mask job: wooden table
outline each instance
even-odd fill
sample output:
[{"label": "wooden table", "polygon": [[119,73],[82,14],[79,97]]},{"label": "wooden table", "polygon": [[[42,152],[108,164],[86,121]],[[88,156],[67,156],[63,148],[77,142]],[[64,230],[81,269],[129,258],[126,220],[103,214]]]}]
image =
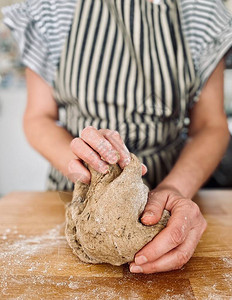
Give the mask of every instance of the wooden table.
[{"label": "wooden table", "polygon": [[138,274],[130,274],[127,265],[120,267],[115,267],[108,265],[93,265],[81,263],[73,254],[66,242],[64,235],[64,207],[58,192],[35,193],[31,192],[25,192],[11,193],[0,200],[0,275],[1,279],[0,288],[0,299],[113,299],[158,299],[162,300],[201,299],[232,299],[232,191],[200,191],[195,199],[208,222],[208,228],[198,246],[194,255],[188,264],[181,270],[164,273],[148,275]]}]

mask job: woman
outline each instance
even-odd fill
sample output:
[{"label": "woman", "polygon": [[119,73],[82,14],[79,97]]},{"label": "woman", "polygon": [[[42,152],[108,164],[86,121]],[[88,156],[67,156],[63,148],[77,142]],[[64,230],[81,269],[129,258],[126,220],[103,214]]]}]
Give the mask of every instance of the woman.
[{"label": "woman", "polygon": [[147,205],[141,221],[147,225],[155,224],[160,218],[164,207],[172,213],[167,227],[152,241],[139,251],[130,267],[132,273],[151,273],[181,268],[191,257],[206,227],[206,223],[198,207],[191,199],[219,163],[227,146],[229,137],[226,117],[223,108],[223,82],[224,56],[231,46],[232,38],[231,16],[219,0],[198,1],[192,0],[173,1],[169,0],[151,2],[147,0],[115,1],[105,0],[41,1],[29,0],[25,3],[5,10],[5,23],[11,28],[19,42],[22,55],[22,60],[27,67],[26,73],[28,94],[28,102],[24,118],[25,133],[31,145],[50,161],[53,166],[49,175],[48,185],[49,189],[72,189],[72,182],[78,180],[88,183],[91,177],[83,162],[87,162],[100,172],[107,173],[108,163],[118,163],[123,169],[130,161],[129,151],[135,153],[144,164],[142,171],[145,181],[151,188]]}]

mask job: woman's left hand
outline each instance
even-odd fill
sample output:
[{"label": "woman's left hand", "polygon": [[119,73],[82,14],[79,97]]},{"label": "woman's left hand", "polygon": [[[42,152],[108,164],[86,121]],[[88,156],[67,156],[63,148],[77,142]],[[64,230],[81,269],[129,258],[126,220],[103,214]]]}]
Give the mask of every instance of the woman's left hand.
[{"label": "woman's left hand", "polygon": [[200,239],[207,226],[206,222],[200,211],[199,207],[190,199],[184,197],[176,190],[171,187],[159,188],[159,187],[149,192],[148,202],[145,208],[141,221],[146,225],[154,225],[160,220],[163,210],[166,209],[170,211],[171,215],[166,228],[160,232],[157,236],[137,253],[135,257],[135,262],[130,264],[130,271],[133,273],[146,273],[146,274],[173,270],[182,268],[184,264],[186,264],[193,254]]}]

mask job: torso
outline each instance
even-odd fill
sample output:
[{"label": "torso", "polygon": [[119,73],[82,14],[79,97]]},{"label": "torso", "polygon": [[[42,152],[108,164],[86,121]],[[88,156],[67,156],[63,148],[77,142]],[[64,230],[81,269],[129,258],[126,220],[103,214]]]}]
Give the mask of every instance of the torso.
[{"label": "torso", "polygon": [[[149,171],[146,178],[148,184],[153,188],[169,172],[183,144],[182,132],[191,97],[198,84],[190,52],[183,36],[180,20],[178,2],[171,0],[162,0],[158,5],[148,0],[133,0],[129,2],[98,0],[79,0],[77,4],[73,24],[63,49],[54,87],[54,95],[60,109],[64,108],[66,115],[64,126],[74,137],[79,135],[83,128],[90,125],[100,128],[106,128],[118,130],[130,151],[136,154],[148,167]],[[56,170],[52,170],[50,180],[55,185],[64,185],[65,179],[57,178]]]}]

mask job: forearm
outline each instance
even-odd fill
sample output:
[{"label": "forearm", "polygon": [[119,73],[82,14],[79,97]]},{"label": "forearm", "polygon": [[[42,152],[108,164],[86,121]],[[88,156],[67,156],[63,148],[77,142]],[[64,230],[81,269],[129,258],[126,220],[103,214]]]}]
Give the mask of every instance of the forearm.
[{"label": "forearm", "polygon": [[68,165],[69,161],[75,157],[70,148],[70,143],[73,138],[65,129],[57,125],[54,120],[46,116],[40,116],[36,117],[24,117],[24,130],[27,138],[30,144],[56,168],[62,172],[66,177],[68,173]]},{"label": "forearm", "polygon": [[194,195],[202,185],[209,177],[217,166],[223,156],[228,144],[229,136],[228,130],[224,127],[215,128],[213,127],[205,127],[191,138],[189,140],[185,146],[172,170],[169,174],[161,183],[158,187],[171,186],[179,191],[183,196],[192,198]]}]

